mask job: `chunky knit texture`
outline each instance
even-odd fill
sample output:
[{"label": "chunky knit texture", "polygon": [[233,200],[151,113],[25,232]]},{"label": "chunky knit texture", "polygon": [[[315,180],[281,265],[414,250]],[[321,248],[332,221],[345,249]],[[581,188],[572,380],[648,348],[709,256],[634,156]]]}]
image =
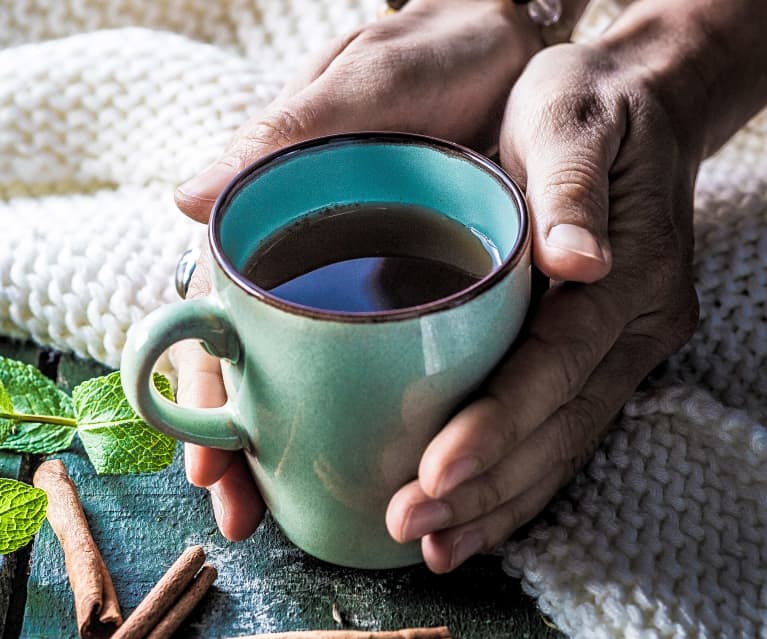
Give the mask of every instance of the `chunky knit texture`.
[{"label": "chunky knit texture", "polygon": [[11,247],[0,258],[0,333],[26,337],[117,366],[128,326],[158,305],[176,299],[171,279],[179,253],[199,240],[204,230],[178,213],[172,202],[173,187],[216,159],[238,126],[273,98],[293,67],[332,37],[354,27],[375,14],[375,2],[277,2],[273,0],[169,0],[75,1],[13,0],[0,8],[0,93],[0,222]]},{"label": "chunky knit texture", "polygon": [[763,112],[701,169],[696,196],[696,284],[701,306],[700,327],[689,343],[671,358],[664,379],[632,397],[613,431],[587,467],[530,528],[503,545],[504,567],[510,574],[523,577],[526,590],[538,598],[539,607],[569,636],[581,638],[641,637],[767,638],[767,363],[767,112]]},{"label": "chunky knit texture", "polygon": [[[0,5],[0,216],[6,250],[0,256],[0,333],[25,337],[117,366],[127,327],[158,305],[175,300],[171,277],[180,251],[202,239],[202,229],[177,213],[172,202],[172,187],[213,160],[243,119],[263,108],[304,56],[374,14],[378,0],[158,0],[61,0],[11,0]],[[671,361],[664,381],[636,395],[591,463],[526,532],[501,547],[505,570],[519,576],[557,626],[574,637],[767,637],[767,264],[767,115],[753,122],[701,170],[696,203],[697,285],[702,307],[701,329]],[[600,2],[590,10],[582,37],[594,36],[618,13],[620,2]]]}]

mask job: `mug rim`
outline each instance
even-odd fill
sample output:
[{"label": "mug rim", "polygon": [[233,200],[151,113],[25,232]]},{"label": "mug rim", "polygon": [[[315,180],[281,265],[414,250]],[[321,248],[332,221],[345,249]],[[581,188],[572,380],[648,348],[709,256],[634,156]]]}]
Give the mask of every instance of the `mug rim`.
[{"label": "mug rim", "polygon": [[[327,135],[310,139],[284,147],[259,159],[238,173],[220,194],[213,205],[208,226],[208,239],[212,256],[228,279],[250,296],[288,313],[316,319],[354,323],[375,323],[411,319],[461,306],[493,287],[506,277],[520,261],[530,242],[530,225],[526,203],[520,188],[502,168],[490,159],[469,148],[454,142],[426,135],[404,132],[362,131]],[[516,204],[519,223],[517,236],[506,258],[488,274],[470,286],[450,295],[419,305],[383,311],[352,312],[316,308],[287,301],[254,284],[237,270],[224,252],[220,240],[220,227],[231,200],[244,186],[260,174],[308,149],[353,144],[364,144],[372,142],[428,147],[448,155],[458,156],[472,163],[498,182]]]}]

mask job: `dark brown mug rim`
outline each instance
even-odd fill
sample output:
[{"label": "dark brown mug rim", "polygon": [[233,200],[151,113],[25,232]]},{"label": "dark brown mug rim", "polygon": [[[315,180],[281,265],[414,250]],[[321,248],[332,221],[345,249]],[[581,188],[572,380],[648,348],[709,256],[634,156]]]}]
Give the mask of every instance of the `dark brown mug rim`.
[{"label": "dark brown mug rim", "polygon": [[[486,157],[460,144],[426,135],[398,132],[364,131],[364,132],[336,134],[314,138],[285,147],[262,158],[242,170],[223,190],[213,205],[208,231],[208,237],[213,257],[229,280],[250,295],[269,305],[290,313],[316,319],[355,323],[371,323],[410,319],[450,309],[463,304],[491,288],[504,279],[520,260],[530,240],[530,231],[526,204],[520,188],[499,166]],[[370,312],[352,312],[329,310],[301,305],[284,300],[255,285],[238,271],[224,253],[220,240],[220,227],[231,200],[245,185],[261,174],[301,152],[320,147],[365,143],[369,142],[423,146],[437,149],[441,152],[470,160],[498,182],[516,204],[519,217],[519,233],[507,257],[487,275],[472,285],[453,294],[425,304],[386,311]]]}]

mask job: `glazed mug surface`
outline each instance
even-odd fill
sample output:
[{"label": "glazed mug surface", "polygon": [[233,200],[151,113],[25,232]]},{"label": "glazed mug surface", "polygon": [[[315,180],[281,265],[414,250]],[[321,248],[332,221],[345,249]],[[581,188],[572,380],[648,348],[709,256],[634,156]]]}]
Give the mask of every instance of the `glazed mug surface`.
[{"label": "glazed mug surface", "polygon": [[[416,477],[421,453],[462,401],[482,382],[512,344],[524,320],[530,299],[530,234],[525,205],[519,189],[502,170],[481,155],[449,142],[410,134],[368,132],[328,136],[285,148],[247,168],[225,189],[214,206],[209,225],[212,294],[159,308],[130,329],[122,360],[123,385],[129,401],[152,426],[178,439],[205,446],[244,450],[253,475],[271,513],[288,538],[311,555],[333,563],[360,568],[389,568],[421,562],[419,543],[396,544],[387,533],[384,518],[388,501],[399,488]],[[477,283],[453,295],[420,306],[372,313],[335,312],[291,304],[258,287],[241,274],[248,259],[266,238],[301,217],[335,206],[366,203],[412,204],[437,211],[490,238],[499,251],[501,263]],[[151,371],[158,357],[173,343],[190,338],[200,339],[208,351],[221,358],[228,403],[218,409],[196,409],[177,406],[158,395],[151,382]]]}]

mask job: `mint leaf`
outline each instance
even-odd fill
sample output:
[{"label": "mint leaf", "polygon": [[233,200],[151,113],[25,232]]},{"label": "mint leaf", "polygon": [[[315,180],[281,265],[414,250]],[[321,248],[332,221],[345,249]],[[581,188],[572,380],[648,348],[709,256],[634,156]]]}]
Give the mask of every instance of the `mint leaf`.
[{"label": "mint leaf", "polygon": [[[117,474],[155,472],[168,466],[172,461],[176,444],[175,440],[157,431],[146,424],[130,406],[123,392],[119,371],[103,377],[98,377],[82,383],[73,390],[74,409],[80,437],[88,456],[99,474]],[[162,375],[154,374],[154,383],[160,393],[173,401],[173,394],[169,381]]]},{"label": "mint leaf", "polygon": [[68,395],[56,387],[53,381],[44,376],[38,369],[31,365],[15,360],[0,356],[0,380],[5,386],[12,399],[15,410],[21,413],[73,417],[72,401]]},{"label": "mint leaf", "polygon": [[[74,418],[72,400],[51,381],[33,366],[11,359],[0,356],[0,381],[4,386],[10,399],[13,412],[35,415]],[[2,418],[0,422],[0,449],[37,454],[47,454],[67,449],[71,444],[75,431],[71,426],[49,424],[37,422],[16,422]],[[2,434],[7,426],[11,434],[3,439]]]},{"label": "mint leaf", "polygon": [[45,517],[48,501],[46,493],[42,490],[14,480],[0,478],[0,554],[8,554],[27,544],[39,529]]},{"label": "mint leaf", "polygon": [[[0,412],[11,414],[14,412],[13,407],[13,403],[7,390],[0,380]],[[13,420],[0,418],[0,442],[3,442],[13,431]]]},{"label": "mint leaf", "polygon": [[26,453],[44,455],[66,450],[70,447],[76,431],[75,427],[36,423],[17,423],[12,434],[0,443],[0,449],[21,453]]}]

